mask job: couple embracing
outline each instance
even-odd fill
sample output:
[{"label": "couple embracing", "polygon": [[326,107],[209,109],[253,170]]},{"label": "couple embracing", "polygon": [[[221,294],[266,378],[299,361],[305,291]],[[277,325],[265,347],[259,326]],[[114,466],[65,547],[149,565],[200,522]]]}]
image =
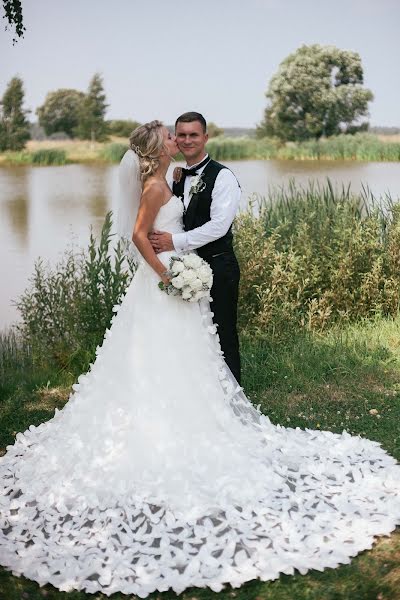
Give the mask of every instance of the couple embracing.
[{"label": "couple embracing", "polygon": [[[233,173],[208,157],[204,149],[207,138],[205,121],[198,113],[187,113],[177,120],[175,137],[157,120],[137,128],[130,137],[131,148],[122,159],[120,169],[123,197],[119,231],[132,239],[139,253],[139,265],[88,373],[79,377],[67,404],[48,421],[19,434],[0,461],[0,565],[43,584],[50,583],[63,591],[78,590],[109,595],[118,592],[143,598],[156,590],[181,592],[191,586],[220,590],[227,584],[236,587],[251,579],[272,580],[284,574],[336,567],[372,545],[375,536],[390,533],[400,522],[400,466],[376,442],[346,433],[277,426],[248,400],[239,384],[240,372],[236,326],[239,271],[232,247],[231,227],[241,192]],[[170,259],[195,250],[213,269],[212,305],[205,299],[187,303],[158,289],[160,280],[168,284],[166,272]],[[178,153],[178,144],[188,163],[170,189],[166,177],[171,158]]]},{"label": "couple embracing", "polygon": [[[208,140],[206,121],[201,113],[187,112],[177,118],[175,125],[175,137],[164,130],[170,142],[169,150],[172,158],[179,149],[186,159],[186,169],[175,168],[174,179],[170,193],[180,198],[184,207],[183,218],[184,231],[173,234],[157,231],[149,233],[149,239],[156,253],[171,251],[183,252],[196,250],[200,257],[208,262],[213,272],[213,286],[211,290],[213,321],[217,326],[221,346],[226,362],[237,381],[240,382],[240,361],[238,335],[236,327],[240,270],[233,248],[232,223],[239,206],[241,191],[237,179],[230,170],[212,159],[206,152],[206,144]],[[161,199],[167,182],[162,182],[161,186],[150,180],[144,187],[144,194],[151,189],[154,196],[159,194]],[[132,132],[131,146],[135,147],[136,132]],[[138,242],[139,223],[135,235]],[[159,127],[159,123],[155,122],[153,127]]]}]

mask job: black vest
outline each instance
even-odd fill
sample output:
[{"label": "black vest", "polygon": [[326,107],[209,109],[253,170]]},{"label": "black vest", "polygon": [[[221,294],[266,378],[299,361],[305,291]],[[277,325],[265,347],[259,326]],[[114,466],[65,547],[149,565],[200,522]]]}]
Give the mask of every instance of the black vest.
[{"label": "black vest", "polygon": [[[185,231],[189,231],[203,225],[212,219],[210,214],[212,199],[212,191],[214,187],[217,176],[221,170],[227,168],[223,165],[211,159],[202,172],[202,181],[206,184],[204,189],[191,197],[189,204],[183,218]],[[204,259],[210,258],[213,254],[218,254],[222,252],[233,252],[232,239],[233,239],[232,228],[230,227],[224,236],[197,249],[199,256]],[[184,177],[179,183],[173,183],[173,193],[183,200],[184,194]]]}]

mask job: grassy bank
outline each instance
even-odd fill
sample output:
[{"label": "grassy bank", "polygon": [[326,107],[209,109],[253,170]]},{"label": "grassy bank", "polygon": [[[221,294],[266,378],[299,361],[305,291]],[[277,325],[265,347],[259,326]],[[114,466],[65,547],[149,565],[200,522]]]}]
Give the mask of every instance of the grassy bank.
[{"label": "grassy bank", "polygon": [[[361,133],[354,135],[342,135],[316,141],[297,143],[282,143],[275,139],[231,138],[222,136],[210,139],[207,148],[211,155],[217,160],[275,159],[292,160],[319,160],[400,161],[400,141],[397,136],[383,136]],[[22,152],[7,152],[0,155],[0,165],[6,165],[88,163],[118,163],[127,147],[127,139],[115,137],[104,143],[75,140],[67,141],[30,141]]]},{"label": "grassy bank", "polygon": [[[274,422],[293,427],[306,427],[340,432],[344,430],[379,441],[392,454],[400,460],[400,438],[398,428],[400,416],[400,319],[380,319],[339,328],[326,333],[298,334],[289,341],[241,335],[245,390],[250,397]],[[284,576],[273,582],[251,582],[236,590],[228,589],[216,594],[208,590],[192,589],[179,596],[183,600],[203,599],[238,600],[386,600],[399,599],[400,531],[387,538],[380,538],[371,550],[361,553],[348,565],[322,572],[312,571],[306,575]],[[0,342],[7,356],[12,355],[6,367],[4,351],[0,392],[0,445],[2,449],[13,441],[15,433],[52,417],[55,407],[60,409],[67,399],[74,377],[68,368],[53,371],[35,367],[21,349],[15,350],[15,341],[4,335]],[[9,572],[0,569],[0,597],[6,600],[38,600],[45,597],[49,600],[82,600],[91,596],[79,592],[61,593],[49,585],[42,588],[27,579],[12,576]],[[153,600],[172,600],[178,596],[168,592],[149,596]],[[126,596],[114,594],[112,600],[125,600]],[[96,594],[96,600],[106,600],[106,595]],[[369,414],[374,408],[379,414]]]},{"label": "grassy bank", "polygon": [[[347,432],[379,441],[387,451],[400,460],[400,310],[400,212],[389,202],[378,211],[370,194],[352,195],[347,189],[337,193],[330,186],[299,188],[292,183],[287,189],[274,189],[260,204],[257,217],[251,210],[236,220],[236,249],[241,265],[240,328],[244,387],[247,394],[273,422],[287,426]],[[62,261],[50,270],[38,261],[30,286],[20,299],[19,307],[24,321],[18,332],[0,335],[0,451],[13,442],[15,434],[52,417],[55,409],[63,406],[78,375],[87,369],[112,317],[112,306],[118,302],[131,275],[118,247],[111,258],[110,219],[108,215],[99,241],[92,240],[85,254],[67,253]],[[218,594],[205,590],[192,590],[180,595],[181,599],[297,600],[399,600],[400,534],[398,530],[389,538],[381,538],[370,551],[361,553],[348,565],[321,573],[313,571],[304,576],[282,576],[275,582],[252,582],[237,590],[228,589]],[[42,589],[36,584],[0,569],[0,599],[38,598],[81,600],[89,596],[82,593],[60,593],[48,585]],[[151,595],[152,600],[177,598],[172,592]],[[112,600],[123,600],[126,596],[115,594]],[[97,600],[107,598],[96,593]]]}]

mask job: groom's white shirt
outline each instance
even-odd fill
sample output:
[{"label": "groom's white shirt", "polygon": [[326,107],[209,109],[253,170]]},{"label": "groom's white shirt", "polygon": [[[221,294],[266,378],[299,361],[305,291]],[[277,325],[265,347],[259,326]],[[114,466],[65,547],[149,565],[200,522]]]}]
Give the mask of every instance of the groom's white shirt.
[{"label": "groom's white shirt", "polygon": [[[220,238],[226,234],[234,219],[240,203],[241,191],[236,178],[228,168],[222,170],[218,173],[212,193],[212,201],[210,211],[211,220],[199,227],[190,231],[174,234],[172,236],[172,240],[175,250],[179,252],[193,250],[203,246],[208,243]],[[189,202],[189,194],[192,177],[187,175],[184,184],[184,205],[187,209]],[[199,175],[207,165],[198,170]],[[197,165],[191,165],[191,169]],[[185,168],[189,168],[187,164]]]}]

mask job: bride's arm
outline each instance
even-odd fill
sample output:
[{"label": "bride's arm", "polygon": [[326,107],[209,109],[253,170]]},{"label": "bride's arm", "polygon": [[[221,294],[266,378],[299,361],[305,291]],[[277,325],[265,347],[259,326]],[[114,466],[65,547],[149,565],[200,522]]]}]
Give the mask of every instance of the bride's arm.
[{"label": "bride's arm", "polygon": [[156,184],[152,184],[142,195],[137,217],[132,237],[132,240],[139,251],[148,263],[165,283],[169,282],[164,274],[167,268],[158,258],[148,238],[149,231],[152,231],[153,224],[161,206],[162,206],[164,197],[163,190]]}]

